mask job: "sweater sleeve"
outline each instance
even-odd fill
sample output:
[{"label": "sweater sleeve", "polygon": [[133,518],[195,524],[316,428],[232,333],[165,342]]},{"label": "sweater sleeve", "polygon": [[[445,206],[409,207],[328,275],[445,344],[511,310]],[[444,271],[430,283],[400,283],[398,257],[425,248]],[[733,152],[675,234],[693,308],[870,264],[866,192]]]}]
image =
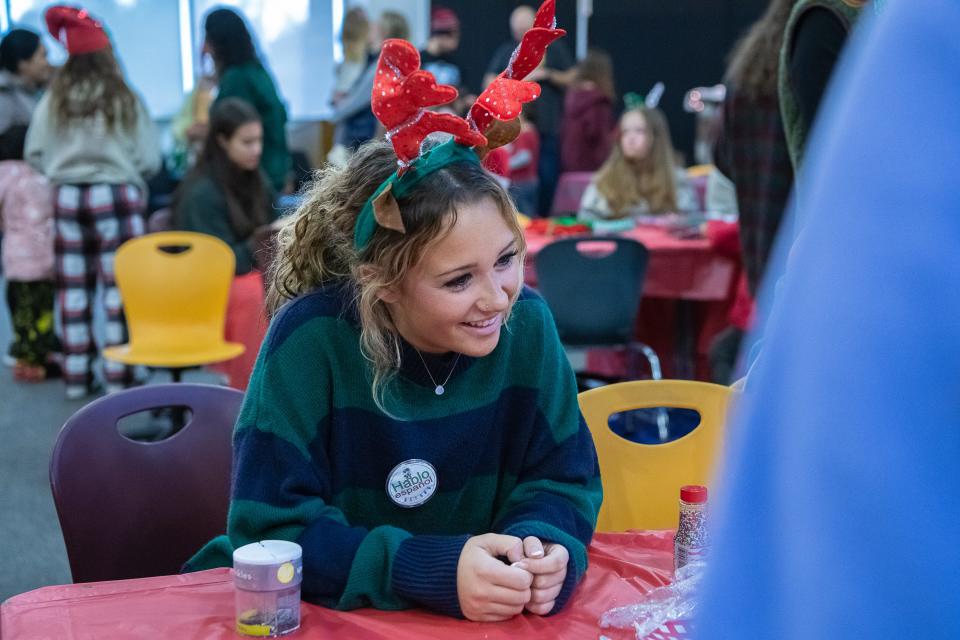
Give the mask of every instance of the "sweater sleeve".
[{"label": "sweater sleeve", "polygon": [[602,499],[598,460],[592,438],[578,405],[576,380],[559,340],[553,320],[544,302],[538,297],[525,302],[539,308],[539,334],[542,338],[542,365],[538,368],[542,372],[538,385],[540,395],[538,416],[541,420],[528,446],[522,471],[514,488],[496,515],[493,531],[518,537],[535,536],[543,541],[561,544],[569,551],[569,559],[566,577],[552,613],[558,612],[567,602],[587,569],[587,547],[591,541]]},{"label": "sweater sleeve", "polygon": [[578,218],[582,221],[602,220],[612,218],[614,214],[605,198],[595,183],[592,181],[585,191],[581,199],[580,208],[578,214]]},{"label": "sweater sleeve", "polygon": [[177,207],[176,218],[178,227],[183,230],[207,234],[216,237],[229,245],[235,254],[237,275],[248,273],[253,267],[253,248],[249,238],[238,239],[231,226],[225,199],[210,179],[199,179],[189,187],[180,199]]},{"label": "sweater sleeve", "polygon": [[365,70],[362,76],[351,88],[348,93],[338,104],[334,109],[330,119],[333,123],[339,123],[362,111],[369,109],[371,104],[371,95],[374,84],[376,72],[376,63],[372,62]]},{"label": "sweater sleeve", "polygon": [[48,143],[49,129],[50,103],[49,91],[41,99],[32,116],[27,132],[24,149],[24,159],[41,173],[45,173],[45,157],[44,153]]},{"label": "sweater sleeve", "polygon": [[134,147],[131,151],[133,162],[135,167],[143,177],[150,177],[160,169],[162,159],[157,132],[153,122],[142,101],[138,96],[137,103],[137,121]]},{"label": "sweater sleeve", "polygon": [[[359,526],[349,522],[333,501],[331,461],[328,454],[328,417],[333,406],[332,393],[335,363],[323,361],[334,350],[326,341],[346,330],[340,317],[317,317],[296,300],[274,319],[253,373],[234,436],[233,492],[228,519],[227,540],[215,540],[188,565],[191,570],[206,568],[219,546],[221,564],[228,550],[261,539],[284,539],[298,542],[303,550],[303,599],[339,609],[366,607],[393,610],[421,605],[451,616],[462,616],[456,589],[456,570],[462,548],[469,536],[414,535],[395,526]],[[292,328],[297,314],[314,316]],[[303,353],[310,353],[308,364]]]}]

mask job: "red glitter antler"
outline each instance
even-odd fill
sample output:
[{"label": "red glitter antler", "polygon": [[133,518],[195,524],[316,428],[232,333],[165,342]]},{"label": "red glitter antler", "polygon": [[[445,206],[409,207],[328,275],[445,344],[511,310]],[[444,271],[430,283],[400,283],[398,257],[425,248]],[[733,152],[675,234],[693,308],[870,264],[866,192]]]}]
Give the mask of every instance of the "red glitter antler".
[{"label": "red glitter antler", "polygon": [[457,97],[457,89],[447,85],[438,85],[432,74],[420,69],[420,57],[416,48],[405,40],[391,39],[384,42],[378,63],[371,101],[372,111],[387,130],[387,138],[392,142],[399,161],[401,174],[418,157],[422,141],[432,132],[441,131],[453,134],[461,144],[469,146],[486,146],[486,138],[479,132],[472,129],[466,120],[454,115],[427,111],[426,107],[448,103]]},{"label": "red glitter antler", "polygon": [[[533,27],[524,34],[519,45],[514,51],[507,67],[480,95],[470,111],[470,118],[480,132],[486,134],[494,120],[506,122],[517,118],[524,103],[530,102],[539,97],[541,90],[537,83],[523,81],[525,77],[539,65],[544,56],[548,45],[566,34],[565,30],[556,28],[555,13],[555,0],[546,0],[538,9]],[[519,132],[519,127],[512,127],[513,137]]]}]

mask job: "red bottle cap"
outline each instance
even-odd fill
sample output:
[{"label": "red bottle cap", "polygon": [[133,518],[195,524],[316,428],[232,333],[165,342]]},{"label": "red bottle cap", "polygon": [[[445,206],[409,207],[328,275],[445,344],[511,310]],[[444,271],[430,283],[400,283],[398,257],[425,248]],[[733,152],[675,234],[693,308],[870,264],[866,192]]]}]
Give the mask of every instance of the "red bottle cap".
[{"label": "red bottle cap", "polygon": [[706,487],[701,485],[688,485],[681,487],[680,496],[682,501],[690,503],[703,503],[707,502],[708,493]]}]

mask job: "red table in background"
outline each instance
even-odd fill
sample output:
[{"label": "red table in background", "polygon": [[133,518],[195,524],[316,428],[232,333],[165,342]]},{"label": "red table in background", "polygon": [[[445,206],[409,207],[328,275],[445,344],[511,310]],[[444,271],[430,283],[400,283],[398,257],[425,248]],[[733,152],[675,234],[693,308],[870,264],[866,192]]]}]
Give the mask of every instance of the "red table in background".
[{"label": "red table in background", "polygon": [[[589,550],[590,567],[584,580],[563,612],[547,618],[526,614],[501,623],[477,623],[440,616],[421,610],[390,612],[366,609],[343,613],[304,603],[302,607],[302,627],[290,638],[359,638],[379,640],[410,640],[426,638],[506,640],[521,637],[595,640],[601,633],[596,620],[609,608],[640,602],[650,589],[668,583],[672,575],[672,531],[597,534]],[[45,587],[10,598],[0,607],[0,635],[13,640],[17,638],[71,640],[164,638],[189,639],[235,639],[232,576],[228,568],[190,574],[121,581]],[[633,638],[633,632],[606,629],[601,632],[614,640]]]},{"label": "red table in background", "polygon": [[[708,379],[706,356],[710,342],[717,333],[727,326],[727,316],[732,299],[738,267],[732,260],[716,252],[705,238],[679,239],[663,227],[639,226],[616,235],[638,240],[650,251],[638,326],[638,338],[653,347],[661,357],[665,377],[681,377],[690,367],[690,363],[676,363],[677,341],[686,332],[695,337],[693,348],[696,358],[694,369],[697,378]],[[535,288],[537,280],[534,265],[534,256],[555,237],[528,231],[525,236],[528,248],[524,282]],[[591,358],[591,369],[597,369],[595,361]],[[604,236],[592,236],[599,241]],[[694,326],[683,327],[684,322]]]}]

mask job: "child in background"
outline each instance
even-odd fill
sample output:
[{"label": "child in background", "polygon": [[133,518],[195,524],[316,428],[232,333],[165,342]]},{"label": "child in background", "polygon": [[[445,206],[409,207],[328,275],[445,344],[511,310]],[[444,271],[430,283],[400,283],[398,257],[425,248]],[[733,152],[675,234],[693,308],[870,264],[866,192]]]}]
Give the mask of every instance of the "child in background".
[{"label": "child in background", "polygon": [[[257,539],[283,537],[303,546],[303,597],[338,609],[427,607],[441,613],[481,621],[504,620],[525,611],[542,616],[562,609],[582,577],[601,496],[595,449],[577,404],[576,383],[544,301],[522,286],[524,237],[508,194],[482,166],[474,147],[487,147],[490,120],[478,119],[476,129],[457,116],[426,111],[423,106],[453,100],[457,92],[443,85],[416,96],[404,91],[420,59],[410,43],[390,39],[382,50],[372,108],[387,129],[412,121],[390,141],[364,144],[344,168],[326,167],[294,219],[283,227],[267,302],[275,315],[252,377],[234,436],[233,494],[226,533],[206,546],[188,565],[193,570],[230,563],[232,549]],[[457,137],[419,154],[424,137],[438,129]],[[517,103],[532,100],[532,82],[487,89],[514,91]],[[516,119],[502,102],[493,118]]]},{"label": "child in background", "polygon": [[[55,185],[55,244],[57,293],[62,320],[67,398],[78,399],[95,391],[93,361],[98,352],[93,333],[93,306],[98,278],[103,287],[106,322],[105,347],[126,342],[126,328],[122,305],[113,270],[115,252],[122,243],[143,233],[146,189],[144,177],[157,171],[161,160],[156,132],[141,99],[127,85],[105,30],[84,10],[56,5],[45,12],[49,32],[65,45],[70,55],[36,109],[27,134],[25,157]],[[132,384],[133,368],[107,360],[103,370],[109,392]]]},{"label": "child in background", "polygon": [[54,331],[53,232],[53,211],[52,188],[48,180],[22,160],[27,126],[13,126],[0,136],[0,228],[2,232],[2,265],[7,284],[6,296],[13,327],[13,341],[9,354],[15,359],[14,378],[23,381],[40,381],[47,377],[48,369],[54,367],[50,360],[57,343]]},{"label": "child in background", "polygon": [[208,234],[223,240],[233,249],[236,260],[236,274],[231,287],[225,325],[225,340],[244,343],[246,351],[235,359],[214,367],[228,376],[230,386],[245,390],[266,329],[264,309],[264,287],[256,253],[260,239],[265,235],[269,236],[269,225],[276,217],[269,180],[259,167],[263,141],[263,131],[259,115],[253,107],[239,98],[229,98],[217,103],[211,110],[209,132],[196,167],[187,177],[177,194],[174,203],[175,226],[180,229]]},{"label": "child in background", "polygon": [[537,208],[539,184],[538,174],[539,148],[539,135],[535,126],[527,117],[530,112],[530,102],[521,109],[520,119],[521,129],[517,138],[505,146],[510,156],[508,161],[510,182],[509,191],[519,212],[531,217],[536,217],[538,213]]},{"label": "child in background", "polygon": [[613,104],[616,97],[612,62],[608,53],[598,49],[591,49],[577,66],[573,84],[566,92],[562,125],[561,164],[563,172],[578,171],[596,171],[608,157],[613,143],[613,133],[616,123],[613,111]]},{"label": "child in background", "polygon": [[609,157],[584,193],[578,217],[583,220],[610,219],[683,211],[697,211],[699,207],[695,192],[684,171],[676,166],[671,138],[665,115],[657,108],[639,107],[627,110],[621,118],[619,137]]}]

